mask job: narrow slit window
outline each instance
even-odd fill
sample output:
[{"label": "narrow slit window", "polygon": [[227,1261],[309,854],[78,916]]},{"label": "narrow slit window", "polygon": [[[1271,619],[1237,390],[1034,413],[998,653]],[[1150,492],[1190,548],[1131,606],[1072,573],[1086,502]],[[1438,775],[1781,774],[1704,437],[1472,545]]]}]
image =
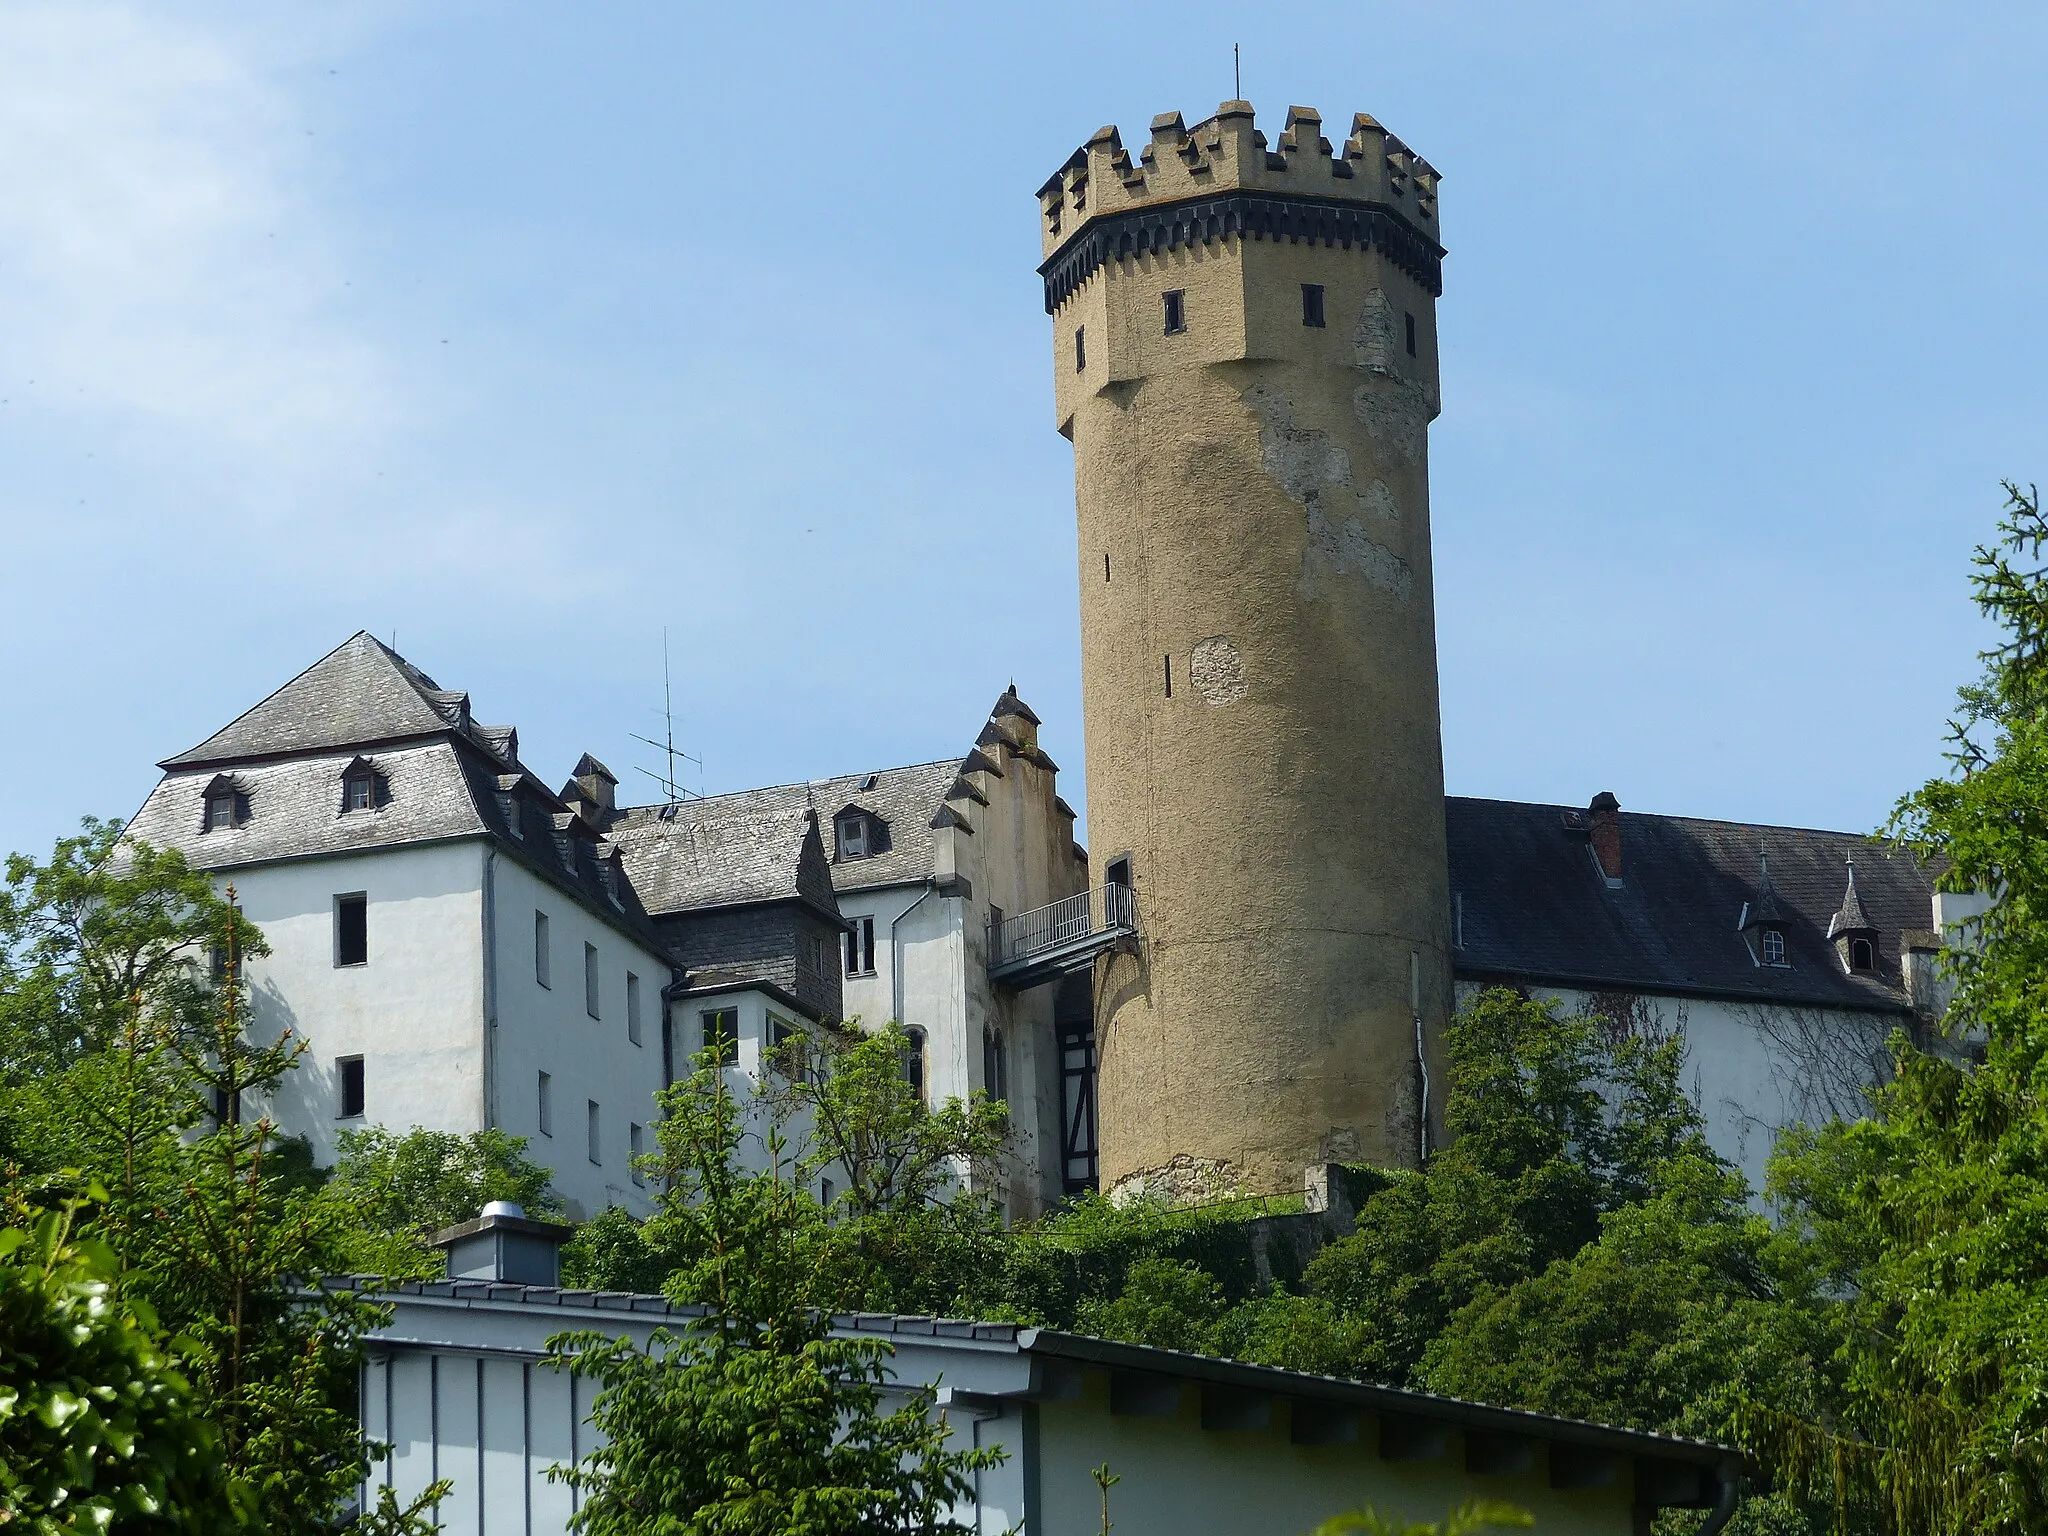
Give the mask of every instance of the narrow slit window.
[{"label": "narrow slit window", "polygon": [[1104,551],[1103,558],[1104,580],[1107,584],[1111,579],[1111,558],[1108,552]]},{"label": "narrow slit window", "polygon": [[926,1092],[926,1037],[923,1029],[913,1028],[905,1032],[906,1046],[904,1051],[902,1068],[905,1081],[911,1086],[919,1103],[924,1103]]},{"label": "narrow slit window", "polygon": [[1417,356],[1417,334],[1415,318],[1412,313],[1406,313],[1404,317],[1405,323],[1405,345],[1407,354],[1412,357]]},{"label": "narrow slit window", "polygon": [[1184,290],[1168,290],[1163,295],[1164,332],[1169,335],[1185,333],[1186,328]]},{"label": "narrow slit window", "polygon": [[360,1118],[365,1114],[365,1089],[364,1058],[360,1056],[339,1058],[336,1063],[339,1094],[338,1119]]},{"label": "narrow slit window", "polygon": [[1324,286],[1320,284],[1305,284],[1301,284],[1302,312],[1302,322],[1306,327],[1321,328],[1325,326]]},{"label": "narrow slit window", "polygon": [[1167,698],[1172,698],[1173,678],[1170,653],[1163,655],[1164,693]]},{"label": "narrow slit window", "polygon": [[594,1165],[602,1166],[601,1109],[597,1101],[587,1101],[587,1154],[589,1162]]},{"label": "narrow slit window", "polygon": [[335,946],[335,966],[342,967],[366,965],[368,958],[367,929],[367,901],[365,893],[336,895],[334,902]]},{"label": "narrow slit window", "polygon": [[552,1137],[552,1082],[550,1073],[542,1071],[537,1074],[537,1126],[540,1134]]},{"label": "narrow slit window", "polygon": [[645,1175],[639,1160],[644,1156],[644,1130],[640,1123],[629,1123],[629,1147],[631,1162],[631,1177],[635,1186],[645,1186]]},{"label": "narrow slit window", "polygon": [[627,1033],[629,1041],[637,1046],[642,1044],[641,1002],[641,984],[638,975],[629,971],[626,975],[626,995]]},{"label": "narrow slit window", "polygon": [[543,988],[551,988],[551,971],[548,915],[536,909],[534,916],[535,975],[536,983]]},{"label": "narrow slit window", "polygon": [[1086,362],[1085,337],[1085,327],[1077,327],[1074,333],[1075,372],[1085,372]]},{"label": "narrow slit window", "polygon": [[586,943],[584,947],[584,973],[586,1012],[591,1019],[600,1019],[600,988],[598,951],[594,945]]}]

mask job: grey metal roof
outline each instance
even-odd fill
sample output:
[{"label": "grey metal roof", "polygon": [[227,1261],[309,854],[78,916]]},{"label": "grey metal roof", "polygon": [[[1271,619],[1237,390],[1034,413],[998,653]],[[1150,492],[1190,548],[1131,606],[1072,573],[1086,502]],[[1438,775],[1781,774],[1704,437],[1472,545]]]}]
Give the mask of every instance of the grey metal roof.
[{"label": "grey metal roof", "polygon": [[[1450,797],[1445,804],[1452,892],[1461,920],[1463,945],[1452,956],[1459,975],[1622,990],[1653,991],[1884,1011],[1907,1010],[1899,963],[1901,934],[1930,928],[1934,871],[1907,853],[1858,834],[1621,812],[1622,881],[1611,888],[1589,856],[1585,811],[1561,806]],[[1841,905],[1852,855],[1863,909],[1878,932],[1879,964],[1875,973],[1847,974],[1827,937],[1830,920]],[[1738,928],[1745,903],[1756,904],[1764,893],[1760,856],[1764,851],[1786,945],[1786,967],[1757,966]]]},{"label": "grey metal roof", "polygon": [[457,733],[498,757],[516,756],[516,738],[509,728],[476,725],[470,718],[468,694],[440,689],[432,679],[364,631],[358,633],[196,747],[159,763],[164,769],[247,761],[259,758]]}]

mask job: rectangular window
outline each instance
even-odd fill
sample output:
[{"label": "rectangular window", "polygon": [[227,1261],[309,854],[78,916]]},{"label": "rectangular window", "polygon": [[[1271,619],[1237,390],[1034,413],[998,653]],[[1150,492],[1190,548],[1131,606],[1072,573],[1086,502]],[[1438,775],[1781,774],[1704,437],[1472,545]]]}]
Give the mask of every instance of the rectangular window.
[{"label": "rectangular window", "polygon": [[1170,654],[1165,654],[1163,658],[1164,688],[1164,696],[1170,699],[1172,695],[1172,671]]},{"label": "rectangular window", "polygon": [[367,901],[365,893],[339,894],[334,899],[335,965],[339,967],[366,965],[368,957],[367,928]]},{"label": "rectangular window", "polygon": [[875,920],[871,915],[853,919],[853,927],[844,935],[845,971],[848,976],[872,975],[875,971]]},{"label": "rectangular window", "polygon": [[374,795],[374,784],[372,779],[365,775],[357,775],[347,780],[346,791],[347,808],[351,811],[368,810],[372,808]]},{"label": "rectangular window", "polygon": [[1075,369],[1076,373],[1085,371],[1086,360],[1085,351],[1085,327],[1077,327],[1074,334],[1075,360]]},{"label": "rectangular window", "polygon": [[589,1163],[602,1166],[601,1113],[598,1101],[587,1101],[587,1152]]},{"label": "rectangular window", "polygon": [[538,985],[544,988],[551,988],[551,971],[548,915],[536,909],[534,916],[535,975]]},{"label": "rectangular window", "polygon": [[1325,326],[1324,298],[1324,285],[1304,283],[1301,287],[1303,325],[1308,327],[1321,328]]},{"label": "rectangular window", "polygon": [[364,1059],[360,1056],[338,1058],[336,1065],[339,1093],[339,1118],[357,1118],[365,1115],[365,1092]]},{"label": "rectangular window", "polygon": [[538,1073],[537,1084],[537,1123],[540,1134],[552,1137],[552,1112],[551,1077],[549,1073],[543,1071]]},{"label": "rectangular window", "polygon": [[1170,290],[1163,293],[1164,332],[1169,335],[1184,333],[1186,329],[1185,318],[1184,290]]},{"label": "rectangular window", "polygon": [[714,1059],[718,1065],[729,1066],[737,1063],[738,1033],[737,1009],[719,1009],[703,1012],[702,1017],[702,1046],[705,1051],[714,1053]]},{"label": "rectangular window", "polygon": [[636,974],[629,971],[626,975],[626,994],[627,1032],[629,1041],[637,1046],[642,1043],[640,979]]},{"label": "rectangular window", "polygon": [[644,1154],[644,1140],[643,1127],[638,1123],[629,1123],[629,1146],[631,1161],[631,1179],[636,1186],[645,1186],[645,1175],[639,1163]]},{"label": "rectangular window", "polygon": [[1412,357],[1417,356],[1417,338],[1415,318],[1411,312],[1404,315],[1405,323],[1405,344],[1407,354]]},{"label": "rectangular window", "polygon": [[598,951],[594,945],[586,943],[584,947],[584,974],[586,1009],[587,1015],[593,1019],[600,1018],[599,976]]}]

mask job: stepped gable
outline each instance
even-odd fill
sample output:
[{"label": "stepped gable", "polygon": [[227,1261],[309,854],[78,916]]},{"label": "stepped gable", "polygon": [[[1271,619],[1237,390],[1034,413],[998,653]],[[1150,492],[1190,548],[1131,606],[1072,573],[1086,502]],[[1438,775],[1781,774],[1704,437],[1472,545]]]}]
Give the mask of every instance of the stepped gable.
[{"label": "stepped gable", "polygon": [[[1911,1007],[1901,976],[1901,934],[1929,928],[1935,869],[1913,855],[1857,834],[1620,812],[1621,878],[1610,885],[1589,855],[1588,815],[1570,807],[1454,797],[1446,800],[1450,882],[1463,939],[1452,958],[1461,979],[1697,995],[1755,1002],[1905,1012]],[[1843,863],[1853,856],[1861,908],[1878,937],[1879,963],[1871,973],[1847,974],[1829,938],[1830,923],[1843,904]],[[1786,967],[1755,965],[1739,928],[1746,904],[1758,901],[1759,849],[1768,857],[1770,899],[1786,940]]]}]

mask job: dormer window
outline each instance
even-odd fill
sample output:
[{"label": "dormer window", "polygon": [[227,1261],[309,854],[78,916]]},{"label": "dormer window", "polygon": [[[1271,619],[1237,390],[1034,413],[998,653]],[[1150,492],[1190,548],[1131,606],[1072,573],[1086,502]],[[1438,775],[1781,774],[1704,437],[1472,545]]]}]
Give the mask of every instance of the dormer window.
[{"label": "dormer window", "polygon": [[373,807],[375,791],[374,779],[367,775],[355,775],[346,780],[345,800],[346,808],[351,811],[368,810]]},{"label": "dormer window", "polygon": [[250,819],[249,796],[234,779],[226,775],[219,775],[204,790],[202,832],[231,830]]},{"label": "dormer window", "polygon": [[343,814],[373,812],[390,801],[388,781],[369,760],[357,757],[343,771],[343,789],[341,809]]},{"label": "dormer window", "polygon": [[863,814],[843,816],[838,824],[837,835],[839,852],[842,859],[865,858],[869,852],[868,820]]},{"label": "dormer window", "polygon": [[1760,942],[1763,964],[1780,967],[1785,964],[1785,942],[1782,930],[1775,928],[1766,928],[1761,931]]},{"label": "dormer window", "polygon": [[1865,972],[1875,970],[1874,946],[1870,940],[1862,938],[1851,939],[1849,947],[1851,971]]}]

